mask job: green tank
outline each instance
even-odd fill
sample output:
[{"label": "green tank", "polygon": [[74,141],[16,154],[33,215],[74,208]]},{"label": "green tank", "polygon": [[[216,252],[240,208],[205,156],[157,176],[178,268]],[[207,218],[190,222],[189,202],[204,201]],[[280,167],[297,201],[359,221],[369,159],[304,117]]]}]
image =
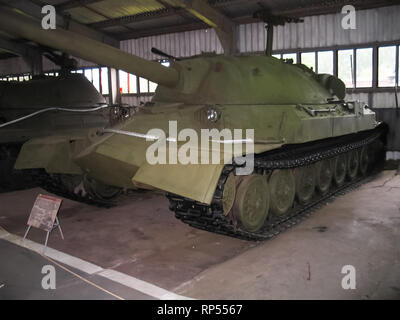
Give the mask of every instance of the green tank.
[{"label": "green tank", "polygon": [[[48,32],[41,30],[36,21],[17,15],[8,17],[0,14],[0,27],[20,36],[92,61],[109,65],[147,78],[159,84],[153,100],[126,122],[99,130],[88,130],[85,139],[76,140],[68,136],[51,135],[30,140],[24,144],[16,162],[16,169],[43,168],[47,173],[73,177],[83,175],[107,185],[123,189],[152,188],[165,191],[170,201],[170,208],[178,218],[194,227],[251,240],[267,239],[295,223],[313,206],[347,187],[365,176],[381,155],[385,129],[376,119],[375,114],[363,103],[345,101],[345,87],[342,81],[330,75],[319,75],[304,66],[266,56],[234,56],[204,55],[173,62],[170,68],[128,54],[64,30]],[[189,134],[200,136],[203,132],[214,133],[204,145],[188,138]],[[168,158],[169,163],[152,163],[147,156],[156,149],[153,154],[158,160]],[[187,160],[189,149],[193,158],[190,164],[180,160],[173,164],[176,154]],[[211,154],[220,154],[220,161],[204,164]],[[167,149],[157,148],[164,145]]]}]

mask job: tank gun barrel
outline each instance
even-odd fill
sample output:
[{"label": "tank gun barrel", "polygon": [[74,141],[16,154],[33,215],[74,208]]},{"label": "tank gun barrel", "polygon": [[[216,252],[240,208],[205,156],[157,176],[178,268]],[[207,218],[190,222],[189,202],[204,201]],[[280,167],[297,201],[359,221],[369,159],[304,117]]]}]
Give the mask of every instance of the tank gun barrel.
[{"label": "tank gun barrel", "polygon": [[123,51],[87,37],[59,28],[52,30],[46,30],[41,27],[41,21],[15,11],[7,7],[0,6],[0,29],[16,36],[30,40],[46,46],[54,48],[72,55],[98,64],[120,69],[147,79],[164,86],[171,87],[175,86],[178,82],[179,78],[179,73],[176,69],[163,66],[159,63],[147,60],[127,53]]}]

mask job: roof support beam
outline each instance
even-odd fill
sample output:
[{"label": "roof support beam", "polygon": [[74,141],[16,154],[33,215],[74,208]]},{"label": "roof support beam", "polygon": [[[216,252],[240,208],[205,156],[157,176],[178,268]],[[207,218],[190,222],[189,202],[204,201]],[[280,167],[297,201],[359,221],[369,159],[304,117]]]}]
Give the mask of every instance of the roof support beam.
[{"label": "roof support beam", "polygon": [[41,50],[29,45],[18,43],[14,41],[7,40],[3,38],[0,38],[0,48],[9,52],[14,53],[20,56],[30,65],[31,69],[31,73],[34,75],[40,75],[43,71],[42,58],[42,54]]},{"label": "roof support beam", "polygon": [[175,11],[181,10],[185,10],[180,8],[178,10],[162,9],[152,12],[139,13],[134,15],[124,16],[107,20],[96,22],[89,24],[90,27],[97,29],[101,29],[109,27],[118,26],[122,26],[131,23],[139,22],[144,21],[148,21],[151,19],[155,19],[172,16],[178,12]]},{"label": "roof support beam", "polygon": [[119,34],[119,38],[122,42],[124,40],[137,39],[139,38],[153,36],[181,32],[197,30],[208,29],[209,27],[205,24],[201,22],[190,23],[181,25],[162,27],[133,31],[135,32],[127,32]]},{"label": "roof support beam", "polygon": [[[57,14],[56,21],[58,27],[66,29],[73,32],[107,44],[119,48],[119,41],[105,34],[91,28],[83,25],[75,21],[71,20],[60,14]],[[0,0],[0,2],[5,4],[12,8],[15,8],[31,16],[40,19],[44,18],[41,12],[41,6],[27,0]]]},{"label": "roof support beam", "polygon": [[102,1],[104,0],[71,0],[58,4],[59,5],[55,5],[56,10],[61,12],[62,11],[79,7],[84,6],[98,2]]},{"label": "roof support beam", "polygon": [[0,38],[0,48],[2,49],[21,56],[28,55],[28,54],[33,52],[33,51],[37,52],[41,51],[31,46],[20,43],[2,38]]},{"label": "roof support beam", "polygon": [[215,29],[223,47],[225,54],[233,54],[237,52],[236,29],[236,24],[230,19],[215,9],[210,6],[205,0],[163,0],[167,3],[174,7],[178,7],[182,8],[186,10],[203,22]]}]

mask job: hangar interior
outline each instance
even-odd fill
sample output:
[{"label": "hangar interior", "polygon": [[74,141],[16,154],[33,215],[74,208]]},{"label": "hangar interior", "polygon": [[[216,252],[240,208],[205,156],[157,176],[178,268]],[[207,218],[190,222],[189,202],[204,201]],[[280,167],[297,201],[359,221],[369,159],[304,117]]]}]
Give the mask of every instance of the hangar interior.
[{"label": "hangar interior", "polygon": [[[400,6],[397,1],[383,0],[345,1],[273,0],[0,0],[0,170],[2,182],[0,186],[0,286],[0,297],[7,299],[106,299],[111,298],[146,299],[400,299],[400,179],[400,117],[398,90],[400,75]],[[212,198],[218,181],[206,169],[193,173],[182,168],[140,169],[135,191],[127,191],[126,184],[131,182],[130,168],[123,165],[131,156],[120,154],[112,164],[102,157],[113,150],[129,148],[129,138],[123,123],[152,107],[156,91],[170,98],[163,88],[175,80],[174,64],[189,61],[191,57],[255,57],[271,55],[284,64],[301,64],[316,74],[334,75],[326,80],[326,87],[339,98],[343,81],[343,101],[364,103],[359,114],[387,124],[384,140],[384,168],[355,183],[346,182],[346,188],[334,190],[329,198],[325,194],[311,210],[281,229],[276,237],[245,239],[246,230],[239,239],[220,232],[208,232],[192,223],[183,224],[169,208],[175,199],[164,194],[177,194],[184,175],[188,180],[181,197],[194,199],[193,206]],[[62,192],[50,192],[65,183],[75,191],[82,186],[70,177],[79,170],[62,155],[73,143],[101,128],[115,128],[102,133],[120,136],[117,147],[106,145],[97,156],[83,156],[78,166],[91,168],[83,182],[84,192],[72,197]],[[63,200],[58,214],[64,237],[56,230],[51,232],[47,257],[32,255],[31,251],[42,250],[44,230],[31,229],[27,240],[23,241],[27,220],[38,194],[50,194]],[[59,264],[60,284],[54,294],[40,288],[41,266],[50,262]],[[50,4],[55,10],[56,30],[45,30],[39,25],[45,14],[41,8]],[[345,265],[354,266],[357,273],[357,288],[345,289],[341,284]],[[275,90],[302,93],[283,78],[259,89],[266,92]],[[45,168],[48,175],[57,175],[59,168],[68,165],[68,179],[60,175],[50,184],[29,169]],[[49,112],[9,125],[14,120],[50,107],[81,109],[75,112]],[[116,295],[108,295],[64,271],[65,266]],[[210,95],[234,96],[234,90],[215,84]],[[150,190],[145,182],[149,175],[165,174],[165,178],[153,179],[157,190]],[[125,177],[120,179],[123,191],[105,183],[115,181],[117,174]],[[214,112],[206,97],[196,96],[200,104]],[[230,115],[247,121],[245,105],[242,110]],[[214,182],[214,188],[200,193],[206,179]],[[310,116],[327,112],[325,107],[316,111],[304,107]],[[314,124],[314,132],[328,130],[323,122]],[[165,179],[175,180],[177,187],[163,188]],[[178,108],[170,120],[176,120],[187,112]],[[346,17],[354,18],[354,26],[344,28]],[[107,200],[117,194],[119,203],[110,205]],[[90,173],[106,177],[104,181],[95,181]],[[155,128],[162,117],[169,117],[162,114],[153,119]],[[69,136],[66,145],[60,142],[66,131]],[[97,112],[84,113],[88,107],[98,107]],[[243,73],[229,73],[248,81]],[[27,26],[36,21],[38,32]],[[216,61],[216,73],[225,69]],[[347,4],[355,8],[353,17],[351,9],[342,10]],[[138,116],[139,124],[151,120]],[[253,70],[253,75],[264,72],[262,68]],[[207,113],[208,120],[213,121],[214,113]],[[250,197],[251,209],[257,201]],[[56,34],[47,39],[45,32]],[[187,69],[201,70],[190,64]],[[253,125],[240,123],[239,128]],[[342,108],[337,117],[346,113]],[[183,88],[189,92],[192,84]],[[236,211],[236,200],[231,205]],[[99,165],[86,164],[97,161]]]}]

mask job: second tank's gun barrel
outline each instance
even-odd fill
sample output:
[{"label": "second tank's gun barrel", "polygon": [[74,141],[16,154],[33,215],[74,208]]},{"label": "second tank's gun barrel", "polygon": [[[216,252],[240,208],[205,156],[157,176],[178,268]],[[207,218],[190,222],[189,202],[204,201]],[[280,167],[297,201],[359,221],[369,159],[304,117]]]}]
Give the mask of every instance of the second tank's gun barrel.
[{"label": "second tank's gun barrel", "polygon": [[120,69],[147,79],[164,86],[171,87],[175,86],[179,80],[179,72],[173,68],[168,68],[156,62],[151,61],[129,54],[118,49],[87,37],[59,28],[52,30],[46,30],[42,28],[40,21],[15,11],[7,7],[0,6],[0,29],[16,36],[30,40],[46,46],[54,48],[78,57],[98,64]]}]

